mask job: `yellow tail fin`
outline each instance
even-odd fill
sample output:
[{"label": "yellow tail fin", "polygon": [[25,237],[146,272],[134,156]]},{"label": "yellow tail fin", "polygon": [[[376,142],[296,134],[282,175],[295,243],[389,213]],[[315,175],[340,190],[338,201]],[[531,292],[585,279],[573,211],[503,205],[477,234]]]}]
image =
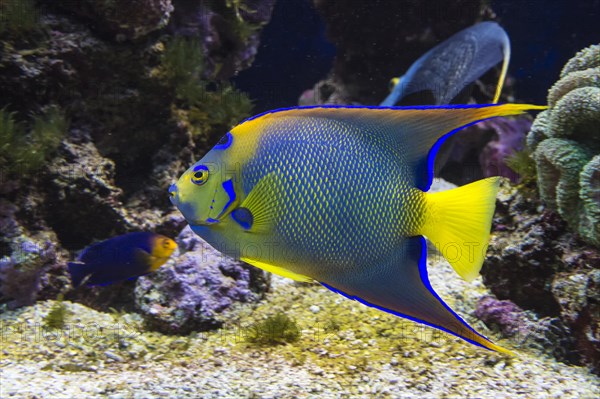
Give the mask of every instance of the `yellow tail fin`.
[{"label": "yellow tail fin", "polygon": [[499,183],[499,177],[488,178],[454,189],[437,193],[425,193],[427,207],[426,218],[422,232],[436,247],[448,261],[459,275],[467,281],[471,281],[478,275],[483,263],[488,244],[492,220]]}]

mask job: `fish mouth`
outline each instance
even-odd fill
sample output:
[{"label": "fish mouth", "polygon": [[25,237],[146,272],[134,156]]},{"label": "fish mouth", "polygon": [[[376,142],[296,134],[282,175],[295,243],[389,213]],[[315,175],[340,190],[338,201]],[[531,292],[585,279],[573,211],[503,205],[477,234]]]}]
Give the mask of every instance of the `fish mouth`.
[{"label": "fish mouth", "polygon": [[220,223],[220,220],[218,219],[208,218],[204,220],[199,220],[193,221],[192,223],[188,223],[192,226],[211,226]]}]

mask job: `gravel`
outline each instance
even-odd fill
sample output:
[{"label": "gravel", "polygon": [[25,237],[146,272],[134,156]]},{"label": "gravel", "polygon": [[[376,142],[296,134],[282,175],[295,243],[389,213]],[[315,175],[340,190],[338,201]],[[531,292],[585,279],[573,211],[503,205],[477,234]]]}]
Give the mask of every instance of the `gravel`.
[{"label": "gravel", "polygon": [[[500,344],[516,352],[518,356],[508,357],[469,344],[459,339],[367,307],[333,293],[318,285],[299,283],[273,276],[272,290],[262,303],[238,305],[222,329],[210,332],[197,332],[187,336],[165,335],[144,330],[140,315],[99,312],[79,304],[64,302],[67,312],[64,329],[49,332],[43,328],[44,318],[56,303],[52,301],[39,302],[32,306],[1,314],[0,398],[143,398],[166,397],[191,398],[355,398],[466,398],[600,398],[600,379],[587,369],[557,362],[550,355],[525,346],[518,340],[501,339],[473,316],[477,300],[489,292],[478,279],[469,284],[461,280],[440,257],[430,251],[428,271],[432,285],[445,301],[478,330]],[[244,339],[252,325],[282,311],[295,320],[302,335],[297,342],[274,346],[251,344]]]}]

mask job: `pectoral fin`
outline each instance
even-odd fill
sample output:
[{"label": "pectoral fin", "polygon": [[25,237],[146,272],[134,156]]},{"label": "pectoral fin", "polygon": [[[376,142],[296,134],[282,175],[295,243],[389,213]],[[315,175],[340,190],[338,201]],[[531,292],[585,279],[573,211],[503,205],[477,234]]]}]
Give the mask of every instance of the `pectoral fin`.
[{"label": "pectoral fin", "polygon": [[496,345],[478,333],[444,303],[442,299],[435,293],[428,280],[426,268],[426,245],[423,237],[408,238],[404,243],[388,261],[376,268],[365,269],[364,273],[352,276],[345,280],[326,282],[321,282],[324,286],[349,298],[390,313],[419,322],[452,334],[478,346],[505,353],[512,353]]},{"label": "pectoral fin", "polygon": [[232,216],[234,220],[247,231],[253,233],[266,233],[270,231],[277,221],[282,210],[278,201],[281,197],[279,190],[281,186],[275,173],[271,173],[263,177],[251,190],[240,206],[233,212]]}]

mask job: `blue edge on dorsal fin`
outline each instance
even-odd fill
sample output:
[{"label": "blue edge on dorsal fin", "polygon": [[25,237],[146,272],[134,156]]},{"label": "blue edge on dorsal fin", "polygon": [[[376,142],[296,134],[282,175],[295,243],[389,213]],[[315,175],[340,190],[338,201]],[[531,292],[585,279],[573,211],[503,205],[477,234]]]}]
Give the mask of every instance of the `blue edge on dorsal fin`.
[{"label": "blue edge on dorsal fin", "polygon": [[[416,322],[438,329],[458,337],[470,343],[488,350],[493,351],[492,349],[486,347],[481,344],[466,337],[460,335],[441,326],[435,325],[414,317],[391,310],[368,302],[359,297],[349,295],[325,283],[320,282],[324,287],[349,299],[357,301],[367,306]],[[427,269],[426,265],[427,261],[427,248],[425,238],[420,235],[419,239],[421,243],[422,252],[419,261],[419,269],[420,277],[427,290],[452,314],[470,330],[475,334],[489,341],[487,338],[476,331],[470,326],[455,312],[445,303],[433,289],[429,281]]]}]

